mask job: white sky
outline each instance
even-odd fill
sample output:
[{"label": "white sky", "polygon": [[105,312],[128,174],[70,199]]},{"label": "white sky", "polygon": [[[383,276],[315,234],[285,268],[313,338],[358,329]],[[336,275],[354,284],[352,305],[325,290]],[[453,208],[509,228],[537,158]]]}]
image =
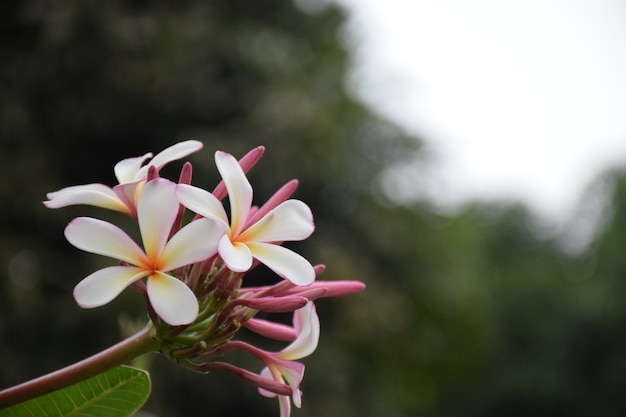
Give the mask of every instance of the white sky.
[{"label": "white sky", "polygon": [[556,219],[568,214],[584,189],[605,167],[626,162],[626,1],[615,0],[335,0],[351,11],[346,33],[347,42],[355,45],[354,66],[351,82],[362,99],[383,115],[423,138],[438,162],[424,176],[426,183],[403,192],[420,198],[427,197],[446,205],[462,202],[469,198],[522,198],[543,217]]}]

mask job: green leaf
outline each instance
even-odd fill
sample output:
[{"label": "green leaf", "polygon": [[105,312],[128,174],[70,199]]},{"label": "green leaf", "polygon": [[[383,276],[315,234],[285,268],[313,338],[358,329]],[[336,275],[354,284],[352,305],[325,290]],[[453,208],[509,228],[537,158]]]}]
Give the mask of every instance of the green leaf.
[{"label": "green leaf", "polygon": [[150,381],[148,373],[139,369],[124,366],[120,366],[111,370],[61,390],[21,403],[0,411],[0,417],[124,417],[133,415],[146,401],[150,393]]}]

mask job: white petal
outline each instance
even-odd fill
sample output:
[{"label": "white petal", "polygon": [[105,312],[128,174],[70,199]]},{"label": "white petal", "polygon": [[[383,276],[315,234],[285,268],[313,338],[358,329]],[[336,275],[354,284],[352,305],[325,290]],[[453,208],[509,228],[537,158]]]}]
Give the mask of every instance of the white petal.
[{"label": "white petal", "polygon": [[306,306],[298,310],[294,314],[294,328],[298,333],[297,338],[279,354],[280,359],[295,360],[303,358],[313,353],[317,347],[320,333],[320,326],[319,319],[316,313],[313,303],[309,302]]},{"label": "white petal", "polygon": [[146,182],[140,179],[139,181],[135,181],[117,185],[113,187],[113,191],[122,203],[126,206],[129,213],[135,217],[137,216],[137,209],[138,197],[142,189]]},{"label": "white petal", "polygon": [[[283,395],[278,395],[262,388],[257,389],[262,396],[269,397],[269,398],[278,397],[280,412],[280,417],[290,417],[291,413],[291,404],[290,397]],[[278,382],[285,383],[284,379],[283,379],[278,370],[274,367],[273,371],[276,375],[273,374],[267,366],[260,372],[260,376],[265,378],[274,380]]]},{"label": "white petal", "polygon": [[203,146],[202,142],[194,140],[189,140],[175,144],[165,149],[156,155],[154,157],[148,164],[140,169],[135,175],[135,179],[140,179],[147,175],[148,168],[151,166],[155,166],[159,170],[165,165],[170,162],[183,158],[188,155],[201,149]]},{"label": "white petal", "polygon": [[140,194],[137,209],[139,225],[145,251],[148,257],[153,260],[159,257],[169,237],[173,223],[178,213],[179,203],[175,193],[175,184],[165,179],[157,178],[145,184]]},{"label": "white petal", "polygon": [[218,246],[218,252],[226,264],[232,271],[239,272],[243,272],[249,270],[252,265],[252,256],[249,249],[245,244],[236,242],[234,245],[226,234],[220,240]]},{"label": "white petal", "polygon": [[289,200],[282,203],[245,231],[241,235],[238,239],[242,241],[261,242],[270,242],[299,241],[305,239],[311,235],[314,230],[313,217],[310,209],[304,202],[297,200]]},{"label": "white petal", "polygon": [[58,208],[73,205],[82,204],[96,206],[127,213],[130,211],[118,197],[112,189],[102,184],[90,184],[68,187],[55,192],[48,193],[46,197],[50,200],[43,203],[49,208]]},{"label": "white petal", "polygon": [[85,278],[77,284],[74,290],[74,298],[81,307],[86,308],[91,308],[103,305],[111,301],[127,287],[134,282],[146,275],[146,273],[143,269],[135,267],[119,266],[115,266],[102,269],[95,272]]},{"label": "white petal", "polygon": [[276,359],[275,357],[274,362],[271,366],[278,370],[281,376],[292,389],[292,399],[296,407],[300,408],[301,404],[301,392],[299,388],[304,373],[305,367],[302,363],[293,361]]},{"label": "white petal", "polygon": [[310,285],[315,279],[315,272],[311,264],[302,256],[284,247],[272,244],[247,242],[246,244],[253,256],[271,269],[280,276],[288,280],[297,285]]},{"label": "white petal", "polygon": [[300,385],[304,372],[304,365],[298,362],[294,362],[295,364],[303,366],[301,371],[294,370],[290,368],[280,370],[287,383],[293,389],[293,393],[291,397],[294,405],[299,408],[302,406],[302,391],[300,391]]},{"label": "white petal", "polygon": [[280,417],[290,417],[291,415],[291,403],[289,397],[281,395],[277,397],[279,402]]},{"label": "white petal", "polygon": [[164,321],[173,326],[188,324],[194,321],[198,314],[199,307],[194,293],[181,281],[169,275],[160,272],[156,272],[147,279],[147,290],[150,301],[155,311]]},{"label": "white petal", "polygon": [[232,155],[218,150],[215,154],[215,162],[225,184],[228,192],[231,209],[231,236],[235,237],[241,232],[247,218],[252,202],[252,188],[237,160]]},{"label": "white petal", "polygon": [[147,261],[145,254],[139,246],[123,231],[116,226],[101,220],[85,217],[80,217],[71,221],[65,229],[65,235],[68,241],[76,247],[85,251],[110,257],[116,259],[125,261],[138,266],[145,266]]},{"label": "white petal", "polygon": [[128,158],[121,161],[116,164],[114,168],[114,172],[119,184],[122,184],[134,181],[136,176],[145,160],[152,157],[152,153],[146,153],[145,155],[138,157]]},{"label": "white petal", "polygon": [[179,267],[204,260],[217,253],[217,247],[220,239],[224,234],[223,225],[214,219],[202,218],[188,224],[180,230],[169,240],[160,257],[161,267],[163,271],[169,271]]},{"label": "white petal", "polygon": [[221,202],[211,193],[203,189],[189,185],[183,184],[178,184],[176,192],[180,203],[182,204],[190,210],[205,217],[216,219],[223,223],[226,228],[230,229],[226,212]]}]

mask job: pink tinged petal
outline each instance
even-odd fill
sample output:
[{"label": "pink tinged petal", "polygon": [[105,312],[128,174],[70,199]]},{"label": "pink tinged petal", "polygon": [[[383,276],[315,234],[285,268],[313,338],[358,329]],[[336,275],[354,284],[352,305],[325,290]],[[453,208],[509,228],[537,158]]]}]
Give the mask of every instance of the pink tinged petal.
[{"label": "pink tinged petal", "polygon": [[199,309],[196,297],[187,285],[178,279],[162,272],[156,271],[147,279],[147,291],[151,304],[158,316],[162,318],[165,322],[173,326],[189,324],[195,320],[198,314]]},{"label": "pink tinged petal", "polygon": [[147,165],[139,169],[134,179],[139,179],[146,175],[149,167],[153,166],[158,170],[168,163],[185,157],[200,150],[203,146],[202,142],[194,140],[188,140],[173,145],[165,149],[156,155],[154,157]]},{"label": "pink tinged petal", "polygon": [[257,259],[271,269],[280,276],[288,280],[297,285],[310,285],[315,279],[315,272],[311,264],[302,256],[284,247],[267,243],[254,243],[248,242],[246,244],[250,251],[253,257]]},{"label": "pink tinged petal", "polygon": [[256,333],[268,338],[277,340],[290,342],[296,339],[297,335],[294,329],[290,326],[266,320],[253,318],[248,320],[243,323],[243,326]]},{"label": "pink tinged petal", "polygon": [[[283,395],[277,395],[274,393],[266,390],[262,388],[259,388],[259,393],[264,396],[269,398],[278,397],[279,403],[280,413],[280,417],[289,417],[291,412],[291,406],[290,397]],[[278,372],[274,369],[272,373],[269,368],[266,367],[261,371],[260,376],[269,379],[279,379],[282,383],[282,378],[278,375],[272,375]]]},{"label": "pink tinged petal", "polygon": [[304,203],[298,200],[288,200],[271,211],[257,223],[253,225],[243,233],[239,239],[242,241],[267,242],[299,241],[307,238],[313,233],[314,229],[313,218],[310,208]]},{"label": "pink tinged petal", "polygon": [[319,320],[314,307],[313,303],[309,303],[307,306],[299,310],[294,313],[294,330],[298,333],[298,337],[287,347],[276,356],[286,360],[294,360],[306,357],[313,353],[317,347],[320,333],[320,327]]},{"label": "pink tinged petal", "polygon": [[142,278],[146,273],[142,268],[125,266],[112,266],[96,271],[85,278],[77,284],[74,290],[74,297],[80,307],[87,308],[91,308],[103,305],[111,301],[127,287],[134,282]]},{"label": "pink tinged petal", "polygon": [[[250,151],[239,160],[239,164],[244,172],[246,173],[260,160],[263,155],[265,150],[265,146],[258,146]],[[222,180],[214,190],[213,193],[220,201],[227,195],[227,191],[225,185]]]},{"label": "pink tinged petal", "polygon": [[215,161],[218,169],[227,189],[231,208],[231,236],[235,237],[242,231],[250,209],[252,201],[252,188],[238,162],[233,156],[225,152],[217,151],[215,154]]},{"label": "pink tinged petal", "polygon": [[239,242],[232,243],[228,236],[224,235],[220,240],[218,246],[218,252],[228,268],[235,272],[243,272],[248,271],[251,267],[253,258],[250,250],[247,245]]},{"label": "pink tinged petal", "polygon": [[[271,364],[267,364],[273,380],[284,380],[292,389],[292,399],[298,409],[301,405],[301,392],[299,388],[301,382],[304,374],[305,366],[301,363],[293,361],[277,359],[274,358]],[[268,375],[268,372],[264,369],[261,373],[261,375]],[[260,393],[267,396],[268,393],[264,393],[259,390]]]},{"label": "pink tinged petal", "polygon": [[223,206],[221,202],[214,195],[203,189],[189,185],[183,184],[178,184],[176,188],[176,192],[179,202],[190,210],[205,217],[213,218],[222,222],[227,230],[230,230],[228,218]]},{"label": "pink tinged petal", "polygon": [[123,231],[116,226],[101,220],[85,217],[80,217],[71,221],[65,229],[65,235],[68,241],[76,247],[85,251],[125,261],[132,264],[143,267],[147,265],[147,260],[146,256],[140,247]]},{"label": "pink tinged petal", "polygon": [[187,265],[202,261],[217,253],[217,247],[220,239],[224,234],[222,225],[213,219],[201,218],[188,224],[176,233],[167,243],[160,257],[160,266],[163,271],[169,271]]},{"label": "pink tinged petal", "polygon": [[137,208],[139,225],[144,247],[148,257],[153,263],[159,257],[168,239],[179,208],[179,203],[176,197],[175,191],[176,187],[175,184],[167,180],[158,178],[145,184],[139,197]]},{"label": "pink tinged petal", "polygon": [[68,187],[55,192],[48,193],[46,197],[50,200],[43,203],[47,208],[58,208],[73,205],[82,204],[96,206],[121,212],[128,213],[129,209],[125,205],[118,197],[112,189],[102,184],[90,184]]},{"label": "pink tinged petal", "polygon": [[251,225],[255,223],[259,220],[269,212],[288,199],[296,190],[298,186],[299,182],[295,179],[288,182],[279,189],[260,209],[256,210],[254,214],[250,214],[247,225]]},{"label": "pink tinged petal", "polygon": [[287,364],[279,367],[281,373],[288,385],[292,387],[292,400],[295,406],[299,408],[301,407],[301,392],[299,388],[301,382],[303,377],[304,371],[305,366],[301,363],[297,362],[288,361]]},{"label": "pink tinged petal", "polygon": [[114,172],[119,184],[122,184],[134,181],[136,179],[136,176],[145,160],[152,157],[152,153],[147,153],[142,156],[130,158],[125,159],[117,163],[114,168]]},{"label": "pink tinged petal", "polygon": [[126,206],[131,215],[136,217],[137,213],[137,203],[138,197],[142,188],[145,184],[145,181],[140,180],[117,185],[112,188],[114,192],[122,203]]},{"label": "pink tinged petal", "polygon": [[279,403],[280,417],[290,417],[291,413],[291,403],[289,397],[282,395],[278,397]]}]

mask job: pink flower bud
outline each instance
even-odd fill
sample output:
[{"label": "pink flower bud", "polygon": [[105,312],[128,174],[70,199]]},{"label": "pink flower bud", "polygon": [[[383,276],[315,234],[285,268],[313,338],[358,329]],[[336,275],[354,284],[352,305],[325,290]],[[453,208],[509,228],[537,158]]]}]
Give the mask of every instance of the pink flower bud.
[{"label": "pink flower bud", "polygon": [[290,312],[303,307],[307,304],[308,300],[307,298],[300,296],[290,296],[286,297],[277,297],[255,298],[240,298],[232,301],[231,303],[234,304],[243,305],[250,308],[266,312]]}]

